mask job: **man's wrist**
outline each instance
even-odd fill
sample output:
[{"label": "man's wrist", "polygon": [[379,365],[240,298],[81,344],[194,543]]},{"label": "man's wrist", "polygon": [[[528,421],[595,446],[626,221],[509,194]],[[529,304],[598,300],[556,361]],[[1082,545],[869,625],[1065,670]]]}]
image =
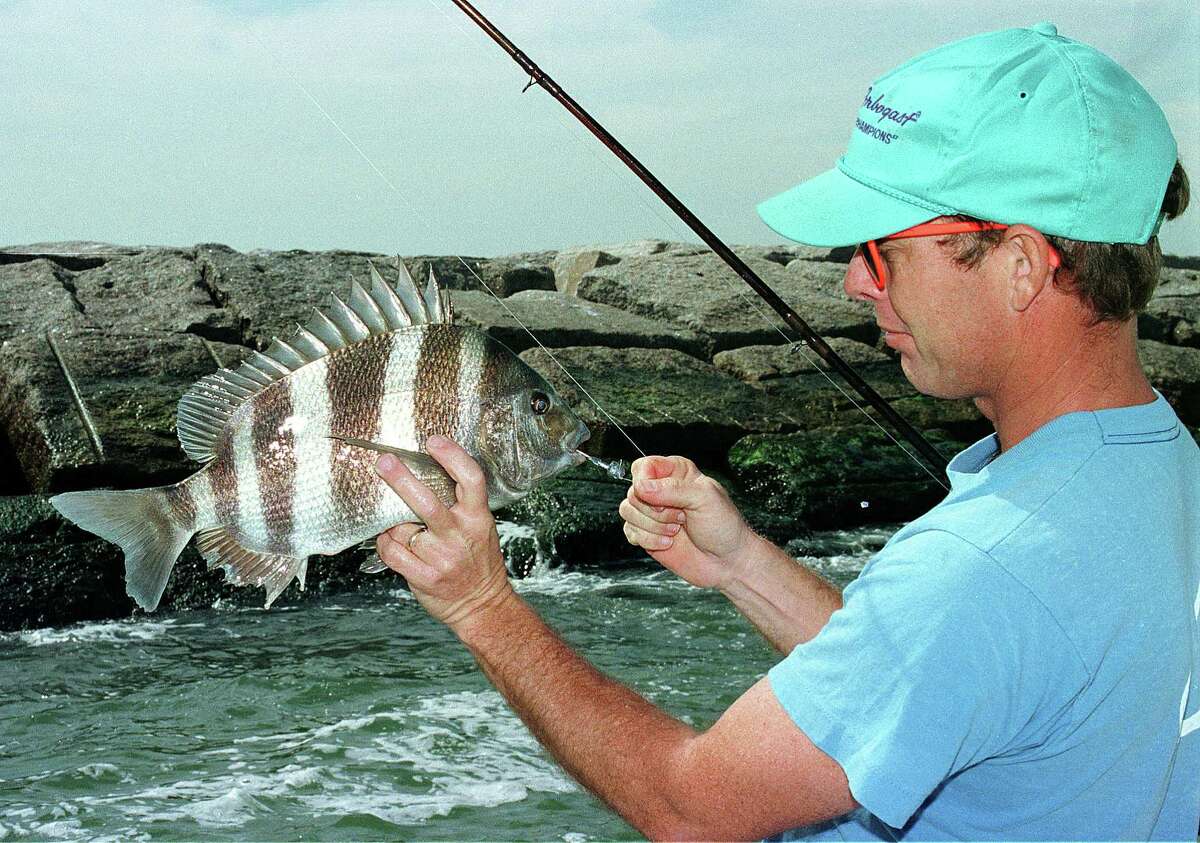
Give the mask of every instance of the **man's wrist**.
[{"label": "man's wrist", "polygon": [[744,586],[747,580],[752,577],[762,561],[768,542],[748,527],[746,527],[746,536],[735,552],[729,555],[725,560],[729,575],[727,580],[718,589],[727,596]]},{"label": "man's wrist", "polygon": [[474,645],[479,643],[503,624],[505,618],[511,615],[512,611],[523,602],[506,579],[505,586],[489,596],[460,617],[444,621],[450,629],[468,648],[474,649]]}]

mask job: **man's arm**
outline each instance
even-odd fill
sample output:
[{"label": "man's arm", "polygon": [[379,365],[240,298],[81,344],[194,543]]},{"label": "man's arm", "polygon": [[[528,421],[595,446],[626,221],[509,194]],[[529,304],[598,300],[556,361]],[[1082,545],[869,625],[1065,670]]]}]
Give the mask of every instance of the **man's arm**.
[{"label": "man's arm", "polygon": [[698,470],[694,463],[681,457],[654,457],[641,458],[632,465],[633,483],[620,509],[628,542],[644,549],[650,556],[697,587],[719,588],[777,649],[784,653],[817,634],[842,603],[840,590],[798,563],[780,548],[751,531],[721,485]]},{"label": "man's arm", "polygon": [[812,744],[781,708],[765,679],[753,686],[707,731],[699,733],[655,708],[636,693],[598,672],[559,638],[514,591],[508,582],[480,469],[457,445],[433,436],[425,445],[458,483],[458,504],[448,509],[407,470],[385,455],[378,470],[426,525],[401,524],[379,537],[380,559],[407,578],[414,595],[433,616],[446,623],[470,649],[483,670],[526,724],[568,771],[641,831],[653,838],[728,839],[756,837],[840,815],[856,807],[841,767]]},{"label": "man's arm", "polygon": [[811,743],[780,706],[764,677],[737,700],[708,731],[699,732],[666,714],[633,691],[604,675],[569,648],[515,592],[452,628],[475,657],[482,670],[543,745],[569,773],[650,839],[724,840],[753,839],[838,816],[856,808],[841,766]]},{"label": "man's arm", "polygon": [[743,561],[736,564],[737,574],[719,589],[779,652],[788,653],[797,645],[814,637],[824,626],[833,612],[842,607],[842,596],[839,589],[817,574],[809,570],[776,545],[755,534]]}]

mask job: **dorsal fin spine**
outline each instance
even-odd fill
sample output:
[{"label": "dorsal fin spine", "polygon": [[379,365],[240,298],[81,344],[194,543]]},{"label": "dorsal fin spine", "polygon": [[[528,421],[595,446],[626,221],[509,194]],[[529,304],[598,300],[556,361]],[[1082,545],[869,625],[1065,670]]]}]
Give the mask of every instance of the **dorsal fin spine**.
[{"label": "dorsal fin spine", "polygon": [[372,262],[368,261],[372,281],[370,291],[354,281],[348,303],[332,293],[324,310],[315,308],[307,325],[297,325],[296,335],[286,342],[275,337],[264,352],[252,351],[237,368],[222,368],[198,381],[179,401],[176,426],[182,446],[190,458],[203,462],[213,459],[216,443],[239,408],[268,387],[309,363],[375,335],[429,323],[452,324],[451,302],[447,291],[439,283],[431,266],[428,284],[423,292],[416,284],[404,263],[397,257],[397,286],[386,283]]}]

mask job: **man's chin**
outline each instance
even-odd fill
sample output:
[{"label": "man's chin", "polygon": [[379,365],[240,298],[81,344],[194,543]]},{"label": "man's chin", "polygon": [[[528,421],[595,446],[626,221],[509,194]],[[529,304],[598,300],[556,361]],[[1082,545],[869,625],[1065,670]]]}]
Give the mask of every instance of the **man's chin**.
[{"label": "man's chin", "polygon": [[948,400],[964,399],[973,397],[970,392],[951,384],[940,383],[928,372],[923,370],[913,362],[909,356],[902,353],[900,359],[902,372],[910,383],[920,394],[933,398]]}]

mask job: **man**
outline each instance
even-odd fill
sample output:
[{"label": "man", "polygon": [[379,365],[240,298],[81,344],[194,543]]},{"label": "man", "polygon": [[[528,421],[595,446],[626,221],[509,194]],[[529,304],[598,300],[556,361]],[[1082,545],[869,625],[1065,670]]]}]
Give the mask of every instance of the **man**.
[{"label": "man", "polygon": [[428,526],[400,525],[379,538],[380,557],[407,578],[420,603],[461,637],[491,681],[566,769],[649,837],[721,839],[758,837],[792,829],[836,839],[1195,839],[1200,800],[1200,452],[1167,403],[1148,385],[1136,358],[1136,312],[1149,298],[1158,269],[1157,226],[1186,206],[1186,182],[1163,114],[1137,83],[1111,60],[1043,25],[973,37],[925,54],[875,81],[866,94],[846,155],[829,171],[759,206],[764,220],[785,236],[814,245],[863,244],[845,273],[845,291],[871,305],[907,376],[922,393],[973,398],[997,432],[958,454],[947,469],[952,490],[942,503],[898,532],[843,595],[747,528],[721,487],[682,457],[648,457],[634,464],[634,483],[621,508],[628,539],[696,586],[718,588],[787,656],[707,729],[700,734],[599,673],[566,646],[513,591],[507,581],[479,467],[455,444],[432,437],[426,446],[459,483],[459,503],[450,508],[385,456],[379,470]]}]

